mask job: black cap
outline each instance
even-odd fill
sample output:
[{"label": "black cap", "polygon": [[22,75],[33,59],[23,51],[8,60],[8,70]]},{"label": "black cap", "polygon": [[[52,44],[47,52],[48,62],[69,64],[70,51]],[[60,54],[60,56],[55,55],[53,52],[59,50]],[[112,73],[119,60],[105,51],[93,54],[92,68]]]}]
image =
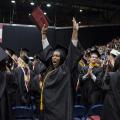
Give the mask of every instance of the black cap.
[{"label": "black cap", "polygon": [[40,60],[40,55],[39,54],[35,54],[34,57],[34,59]]},{"label": "black cap", "polygon": [[21,48],[20,51],[23,51],[29,53],[30,52],[29,49],[25,48]]},{"label": "black cap", "polygon": [[5,51],[9,56],[11,56],[16,53],[11,49],[10,48],[6,48]]},{"label": "black cap", "polygon": [[59,44],[55,46],[57,47],[54,48],[55,51],[60,49],[61,50],[67,55],[68,53],[68,48],[66,48],[66,47]]},{"label": "black cap", "polygon": [[90,48],[86,50],[85,53],[86,56],[90,57],[90,52],[91,52]]},{"label": "black cap", "polygon": [[0,47],[0,61],[4,60],[7,56],[8,56],[4,50]]}]

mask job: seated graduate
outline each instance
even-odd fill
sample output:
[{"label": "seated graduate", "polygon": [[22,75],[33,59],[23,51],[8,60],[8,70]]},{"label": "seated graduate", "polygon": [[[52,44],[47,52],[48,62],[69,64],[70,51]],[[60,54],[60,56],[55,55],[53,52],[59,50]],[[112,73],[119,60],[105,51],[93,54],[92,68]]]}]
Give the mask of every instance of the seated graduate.
[{"label": "seated graduate", "polygon": [[53,50],[49,43],[47,39],[46,32],[48,28],[43,27],[41,32],[42,36],[42,41],[44,57],[45,58],[44,61],[48,68],[45,73],[42,77],[43,81],[41,89],[40,105],[40,109],[42,113],[43,111],[43,116],[42,120],[72,120],[72,91],[71,78],[74,66],[76,62],[80,59],[83,52],[83,50],[79,42],[78,41],[78,32],[79,28],[78,24],[74,18],[73,19],[73,29],[72,38],[69,49],[67,57],[66,56],[65,51],[62,49],[55,49],[53,52]]}]

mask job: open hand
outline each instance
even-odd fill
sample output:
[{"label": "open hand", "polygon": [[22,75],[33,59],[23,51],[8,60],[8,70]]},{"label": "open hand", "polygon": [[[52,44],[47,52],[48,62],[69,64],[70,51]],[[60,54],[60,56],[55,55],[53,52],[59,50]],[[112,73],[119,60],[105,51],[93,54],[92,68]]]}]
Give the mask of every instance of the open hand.
[{"label": "open hand", "polygon": [[72,19],[73,25],[73,30],[77,30],[78,32],[79,28],[79,24],[77,23],[75,18],[73,16],[73,21]]}]

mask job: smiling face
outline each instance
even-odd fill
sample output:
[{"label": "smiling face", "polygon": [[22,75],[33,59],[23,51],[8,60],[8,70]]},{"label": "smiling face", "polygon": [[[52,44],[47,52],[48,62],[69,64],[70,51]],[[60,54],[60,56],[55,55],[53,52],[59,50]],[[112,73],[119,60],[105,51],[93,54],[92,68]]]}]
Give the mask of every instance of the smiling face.
[{"label": "smiling face", "polygon": [[93,64],[97,63],[98,59],[98,55],[93,53],[92,55],[91,53],[90,62],[90,63],[94,63]]},{"label": "smiling face", "polygon": [[52,57],[52,63],[54,68],[57,68],[59,66],[60,62],[60,52],[58,51],[54,51]]}]

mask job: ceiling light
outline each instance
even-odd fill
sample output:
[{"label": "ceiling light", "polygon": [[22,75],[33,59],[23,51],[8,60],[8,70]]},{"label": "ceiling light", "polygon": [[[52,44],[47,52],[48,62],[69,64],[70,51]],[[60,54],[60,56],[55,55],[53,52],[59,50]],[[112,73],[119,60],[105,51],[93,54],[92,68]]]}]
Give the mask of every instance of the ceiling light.
[{"label": "ceiling light", "polygon": [[29,17],[31,15],[29,12]]},{"label": "ceiling light", "polygon": [[29,3],[33,6],[35,3],[33,2]]},{"label": "ceiling light", "polygon": [[48,13],[44,12],[44,16],[45,15]]},{"label": "ceiling light", "polygon": [[15,0],[11,0],[11,3],[15,4]]},{"label": "ceiling light", "polygon": [[81,24],[83,22],[79,21],[78,23]]},{"label": "ceiling light", "polygon": [[51,3],[50,5],[49,3],[45,6],[50,7],[51,7]]},{"label": "ceiling light", "polygon": [[81,10],[80,8],[80,12],[83,12],[82,8]]}]

